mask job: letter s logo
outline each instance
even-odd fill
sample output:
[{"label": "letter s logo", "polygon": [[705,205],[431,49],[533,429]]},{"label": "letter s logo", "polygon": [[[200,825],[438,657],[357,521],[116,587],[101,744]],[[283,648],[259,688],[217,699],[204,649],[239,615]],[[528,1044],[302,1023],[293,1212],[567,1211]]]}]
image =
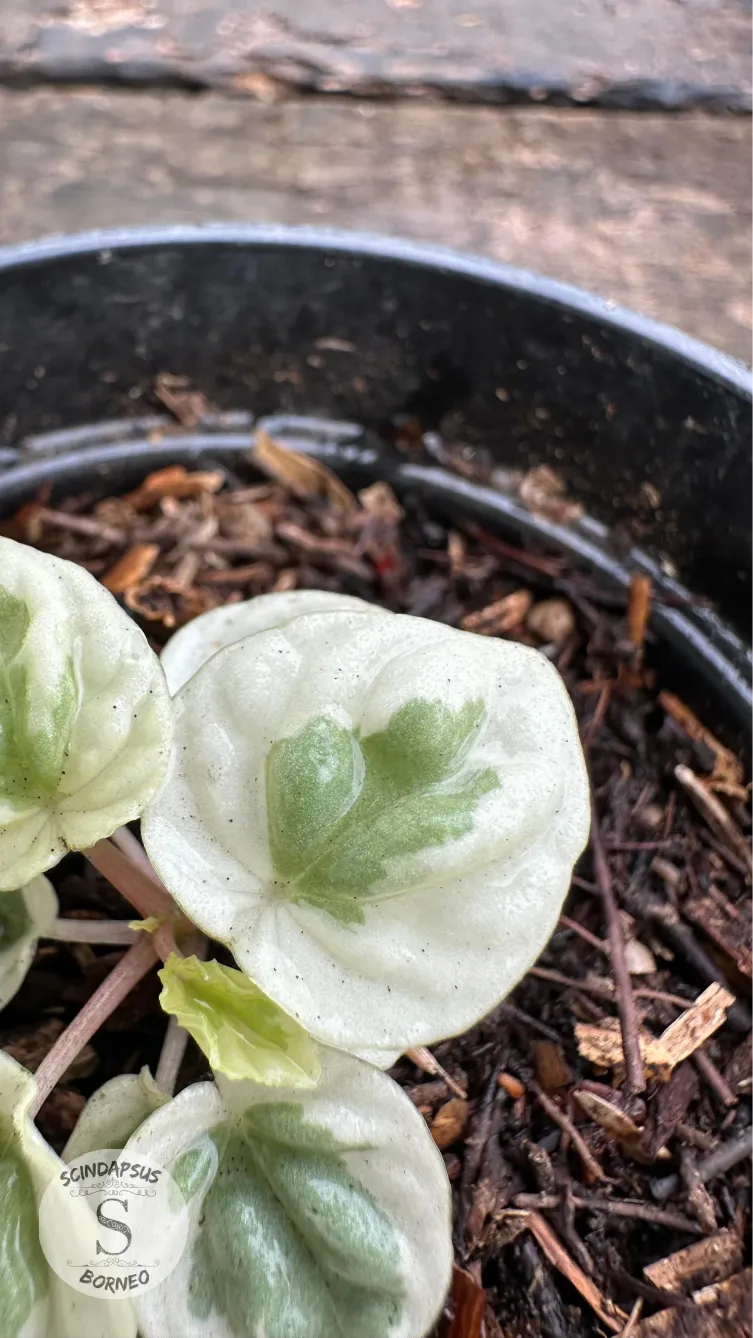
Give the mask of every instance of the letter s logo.
[{"label": "letter s logo", "polygon": [[102,1211],[106,1204],[113,1203],[123,1206],[124,1210],[128,1212],[128,1200],[104,1199],[97,1208],[96,1215],[98,1222],[104,1227],[126,1237],[126,1242],[120,1251],[112,1251],[103,1246],[97,1240],[96,1251],[97,1255],[104,1253],[111,1255],[123,1255],[129,1248],[132,1241],[132,1234],[128,1226],[119,1220],[106,1217]]}]

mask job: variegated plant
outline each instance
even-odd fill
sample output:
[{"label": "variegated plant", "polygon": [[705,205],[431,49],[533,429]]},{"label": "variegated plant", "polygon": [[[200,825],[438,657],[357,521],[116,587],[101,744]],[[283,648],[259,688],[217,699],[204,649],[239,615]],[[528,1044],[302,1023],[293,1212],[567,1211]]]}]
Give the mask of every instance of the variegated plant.
[{"label": "variegated plant", "polygon": [[163,674],[144,637],[107,591],[83,568],[0,537],[0,890],[14,890],[57,863],[68,850],[84,849],[141,813],[158,788],[168,762],[171,720],[170,703]]},{"label": "variegated plant", "polygon": [[[142,825],[152,863],[186,915],[213,938],[228,944],[242,970],[323,1042],[356,1051],[397,1050],[463,1031],[503,997],[531,964],[552,932],[588,827],[587,783],[574,715],[562,680],[544,656],[518,644],[477,637],[426,620],[361,610],[310,612],[270,626],[275,596],[266,597],[265,630],[215,650],[175,698],[177,741],[168,778]],[[189,667],[197,664],[198,619]],[[172,671],[181,679],[177,651]]]},{"label": "variegated plant", "polygon": [[[190,1247],[166,1281],[134,1301],[143,1338],[423,1338],[440,1309],[450,1273],[449,1188],[442,1161],[419,1114],[383,1069],[404,1049],[458,1033],[484,1015],[523,975],[552,931],[588,826],[588,791],[575,720],[563,683],[545,657],[517,644],[482,638],[324,591],[280,593],[210,612],[177,633],[158,662],[141,633],[91,576],[72,565],[0,538],[0,1007],[19,986],[40,936],[131,945],[32,1078],[10,1060],[0,1067],[0,1255],[9,1265],[12,1285],[0,1301],[2,1338],[133,1338],[137,1320],[131,1304],[88,1302],[51,1275],[36,1241],[35,1206],[58,1162],[29,1120],[86,1041],[133,985],[163,958],[161,1005],[171,1018],[158,1070],[114,1078],[90,1099],[64,1153],[69,1158],[102,1146],[147,1154],[172,1170],[190,1204]],[[41,874],[70,849],[81,849],[140,912],[134,923],[58,921],[54,892]],[[216,1077],[170,1098],[188,1033],[203,1050]],[[138,816],[151,864],[123,824]],[[237,966],[216,960],[212,943],[230,948]]]},{"label": "variegated plant", "polygon": [[150,1160],[168,1168],[181,1187],[192,1214],[188,1248],[170,1278],[136,1303],[143,1338],[323,1338],[414,1338],[429,1331],[448,1287],[452,1260],[449,1187],[444,1165],[419,1113],[393,1079],[344,1053],[323,1049],[321,1077],[315,1087],[271,1087],[225,1079],[193,1085],[149,1117],[125,1148],[129,1159]]},{"label": "variegated plant", "polygon": [[[34,1077],[0,1050],[0,1334],[5,1338],[136,1338],[136,1316],[130,1306],[86,1296],[65,1284],[49,1267],[39,1240],[38,1208],[47,1187],[64,1165],[38,1132],[29,1114],[38,1092]],[[67,1221],[64,1229],[70,1232],[73,1224]]]}]

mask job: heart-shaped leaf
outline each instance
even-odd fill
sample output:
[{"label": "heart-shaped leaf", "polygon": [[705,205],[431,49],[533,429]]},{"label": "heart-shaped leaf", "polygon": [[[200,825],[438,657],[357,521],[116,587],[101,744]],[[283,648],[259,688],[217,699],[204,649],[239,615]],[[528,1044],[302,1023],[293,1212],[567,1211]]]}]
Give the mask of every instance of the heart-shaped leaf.
[{"label": "heart-shaped leaf", "polygon": [[535,960],[553,929],[589,824],[588,786],[575,718],[563,681],[544,655],[518,644],[480,637],[425,620],[389,614],[352,611],[308,614],[224,648],[205,663],[175,698],[177,745],[171,775],[141,827],[154,866],[186,914],[210,936],[229,945],[241,970],[318,1040],[357,1053],[393,1053],[466,1030],[507,993]]},{"label": "heart-shaped leaf", "polygon": [[167,765],[172,721],[171,705],[162,669],[141,632],[102,586],[81,567],[0,537],[0,890],[15,890],[57,862],[68,849],[84,849],[138,815],[157,790]]},{"label": "heart-shaped leaf", "polygon": [[163,1284],[137,1302],[143,1338],[323,1338],[422,1338],[442,1305],[451,1270],[449,1187],[442,1161],[424,1123],[404,1093],[386,1075],[346,1055],[324,1049],[322,1082],[315,1088],[276,1090],[250,1083],[196,1084],[150,1118],[126,1147],[128,1156],[154,1159],[169,1169],[190,1204],[190,1245],[177,1268]]}]

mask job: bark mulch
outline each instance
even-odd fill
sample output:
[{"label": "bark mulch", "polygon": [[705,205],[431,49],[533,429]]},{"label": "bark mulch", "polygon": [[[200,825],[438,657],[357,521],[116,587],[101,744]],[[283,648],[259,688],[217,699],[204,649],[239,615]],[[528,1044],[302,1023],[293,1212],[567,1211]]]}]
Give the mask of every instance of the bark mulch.
[{"label": "bark mulch", "polygon": [[[126,497],[74,496],[52,506],[43,495],[3,525],[3,532],[86,566],[122,601],[159,650],[174,629],[206,609],[275,589],[318,588],[346,591],[404,612],[540,647],[562,672],[574,701],[594,790],[592,842],[576,869],[557,931],[539,961],[506,1001],[469,1034],[403,1058],[393,1072],[425,1117],[443,1154],[454,1191],[455,1280],[440,1328],[441,1338],[588,1338],[601,1333],[633,1338],[726,1338],[749,1333],[751,1086],[750,818],[743,766],[658,675],[648,619],[655,594],[646,578],[636,575],[627,599],[556,552],[518,546],[473,524],[448,525],[427,512],[417,496],[397,499],[383,482],[352,495],[327,469],[261,434],[243,478],[225,467],[159,469]],[[34,1068],[122,952],[66,943],[44,943],[21,991],[3,1015],[0,1042],[24,1063]],[[154,973],[136,989],[87,1048],[40,1113],[42,1131],[60,1147],[89,1093],[114,1074],[156,1064],[165,1027]],[[134,913],[81,857],[70,856],[55,875],[64,916],[129,918]],[[535,506],[567,505],[550,479],[535,470],[523,483]],[[191,1047],[181,1070],[180,1086],[206,1074],[202,1057]]]}]

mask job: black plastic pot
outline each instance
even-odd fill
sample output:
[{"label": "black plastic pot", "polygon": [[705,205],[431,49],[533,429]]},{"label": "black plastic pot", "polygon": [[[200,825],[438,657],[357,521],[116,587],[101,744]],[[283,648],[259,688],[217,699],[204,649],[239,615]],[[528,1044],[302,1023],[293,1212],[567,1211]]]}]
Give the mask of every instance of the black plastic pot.
[{"label": "black plastic pot", "polygon": [[[49,481],[57,491],[119,488],[160,463],[210,458],[237,463],[248,448],[251,421],[262,414],[301,415],[319,421],[277,425],[356,482],[387,476],[399,490],[416,490],[443,514],[481,516],[489,527],[547,538],[624,587],[636,565],[653,573],[658,591],[652,625],[667,652],[669,671],[713,719],[747,729],[750,716],[748,629],[750,610],[750,377],[745,367],[668,328],[548,279],[432,248],[380,238],[273,227],[184,227],[56,239],[0,251],[0,464],[0,512],[7,513]],[[470,483],[435,466],[410,463],[383,446],[377,427],[403,412],[514,469],[549,462],[586,508],[587,518],[568,528],[539,519],[506,493]],[[164,372],[185,375],[220,411],[190,434],[165,428],[153,383]]]}]

